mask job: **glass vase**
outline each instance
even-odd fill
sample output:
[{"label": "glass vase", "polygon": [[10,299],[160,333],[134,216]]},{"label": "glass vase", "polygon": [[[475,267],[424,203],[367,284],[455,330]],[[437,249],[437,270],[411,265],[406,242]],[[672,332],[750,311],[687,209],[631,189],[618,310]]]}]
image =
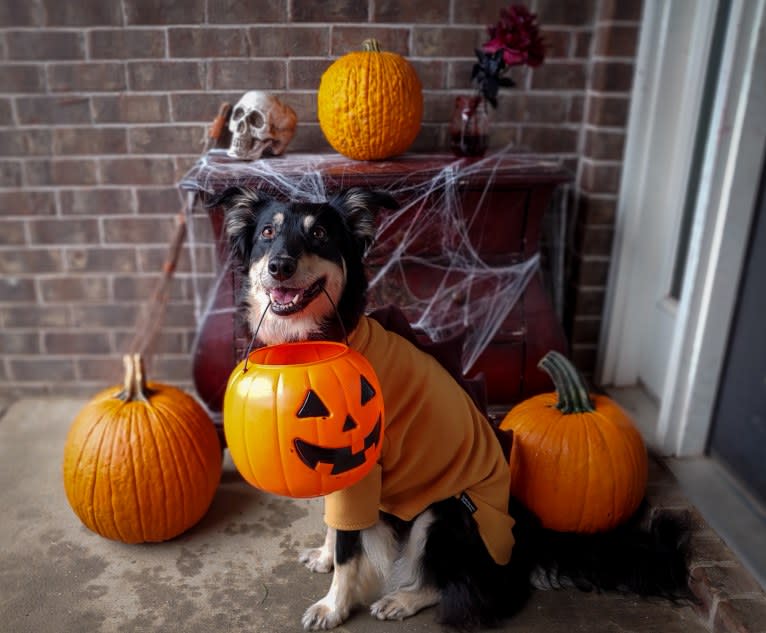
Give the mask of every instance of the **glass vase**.
[{"label": "glass vase", "polygon": [[484,155],[489,145],[489,114],[486,100],[477,94],[473,96],[458,96],[455,100],[455,104],[449,130],[451,151],[457,156],[462,157],[480,157]]}]

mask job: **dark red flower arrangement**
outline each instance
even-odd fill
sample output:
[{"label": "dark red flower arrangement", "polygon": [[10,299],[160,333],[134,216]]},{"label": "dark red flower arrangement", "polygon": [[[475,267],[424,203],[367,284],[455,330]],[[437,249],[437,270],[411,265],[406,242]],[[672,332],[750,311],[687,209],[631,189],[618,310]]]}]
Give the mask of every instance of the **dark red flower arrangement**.
[{"label": "dark red flower arrangement", "polygon": [[472,80],[477,84],[479,92],[493,107],[497,107],[497,95],[500,87],[511,87],[515,85],[512,79],[505,74],[512,66],[525,65],[536,67],[543,63],[545,56],[545,43],[539,31],[536,14],[531,13],[524,5],[512,5],[500,11],[500,20],[494,25],[487,28],[490,39],[475,51],[478,61],[473,67]]}]

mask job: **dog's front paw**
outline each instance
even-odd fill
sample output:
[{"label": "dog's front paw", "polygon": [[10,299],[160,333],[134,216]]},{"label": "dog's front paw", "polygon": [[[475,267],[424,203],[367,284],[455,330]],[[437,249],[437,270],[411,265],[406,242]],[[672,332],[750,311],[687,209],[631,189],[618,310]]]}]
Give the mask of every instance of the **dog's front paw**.
[{"label": "dog's front paw", "polygon": [[305,565],[310,571],[318,573],[329,573],[333,568],[333,556],[332,552],[323,547],[313,548],[304,550],[299,556],[299,561]]},{"label": "dog's front paw", "polygon": [[371,605],[370,611],[373,616],[380,620],[401,620],[414,614],[407,606],[396,593],[385,596]]},{"label": "dog's front paw", "polygon": [[307,609],[302,618],[302,624],[306,630],[326,630],[334,628],[338,626],[348,618],[349,613],[348,609],[343,610],[329,605],[323,601],[319,601]]},{"label": "dog's front paw", "polygon": [[415,614],[422,609],[437,603],[440,596],[435,589],[427,588],[421,588],[420,590],[410,591],[397,591],[386,595],[371,605],[370,611],[373,616],[381,620],[402,620]]}]

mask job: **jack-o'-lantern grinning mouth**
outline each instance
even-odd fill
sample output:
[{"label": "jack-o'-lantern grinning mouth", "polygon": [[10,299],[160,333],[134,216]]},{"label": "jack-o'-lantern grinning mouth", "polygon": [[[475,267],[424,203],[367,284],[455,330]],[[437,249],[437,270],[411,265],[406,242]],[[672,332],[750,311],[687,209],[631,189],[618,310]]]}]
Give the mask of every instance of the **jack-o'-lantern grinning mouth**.
[{"label": "jack-o'-lantern grinning mouth", "polygon": [[268,290],[268,294],[271,301],[271,311],[277,315],[284,316],[296,313],[306,308],[323,290],[326,282],[326,278],[322,277],[307,287],[302,288],[277,287]]},{"label": "jack-o'-lantern grinning mouth", "polygon": [[364,448],[354,454],[349,446],[338,448],[320,447],[300,439],[294,439],[294,445],[299,457],[310,469],[315,470],[320,463],[333,464],[331,475],[339,475],[359,466],[366,462],[366,450],[379,444],[381,433],[381,417],[379,417],[374,427],[364,440]]}]

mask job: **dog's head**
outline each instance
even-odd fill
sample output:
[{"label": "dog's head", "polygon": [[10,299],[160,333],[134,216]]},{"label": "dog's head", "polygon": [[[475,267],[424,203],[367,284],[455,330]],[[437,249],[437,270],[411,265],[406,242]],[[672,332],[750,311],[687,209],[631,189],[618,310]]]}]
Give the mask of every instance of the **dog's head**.
[{"label": "dog's head", "polygon": [[227,190],[207,203],[225,208],[225,231],[234,254],[241,262],[246,279],[243,301],[247,307],[250,326],[254,331],[260,322],[257,339],[266,344],[321,338],[341,339],[344,331],[351,332],[364,310],[367,284],[362,262],[364,254],[374,239],[376,228],[376,213],[379,208],[396,208],[397,204],[391,196],[383,192],[352,188],[323,203],[299,203],[278,201],[257,190],[239,187]]}]

